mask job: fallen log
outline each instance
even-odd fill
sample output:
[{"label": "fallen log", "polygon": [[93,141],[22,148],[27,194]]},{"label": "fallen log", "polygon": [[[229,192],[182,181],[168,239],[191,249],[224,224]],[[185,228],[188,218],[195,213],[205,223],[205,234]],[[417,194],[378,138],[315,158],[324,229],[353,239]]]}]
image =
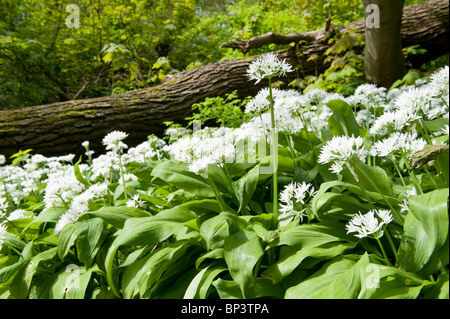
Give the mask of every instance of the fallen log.
[{"label": "fallen log", "polygon": [[[40,153],[46,155],[59,155],[71,153],[83,154],[81,143],[86,140],[91,141],[91,148],[99,154],[105,149],[101,144],[102,138],[111,130],[123,130],[130,134],[126,141],[129,146],[136,145],[146,139],[149,134],[161,135],[166,127],[163,123],[167,121],[182,122],[191,112],[191,105],[204,100],[206,97],[221,96],[237,89],[240,96],[254,95],[267,84],[262,81],[257,85],[248,81],[246,74],[248,66],[255,57],[217,62],[168,77],[163,84],[150,88],[104,97],[63,102],[14,110],[0,110],[0,153],[8,157],[20,150],[32,148],[34,153]],[[450,1],[432,0],[425,3],[404,7],[402,30],[403,47],[417,44],[428,50],[426,57],[418,56],[414,58],[413,63],[421,63],[427,59],[433,59],[449,52],[449,21],[448,14]],[[324,52],[330,47],[323,41],[324,29],[307,33],[308,48],[299,56],[294,48],[278,51],[278,57],[295,66],[301,64],[301,70],[288,74],[287,79],[281,79],[286,83],[298,77],[323,71],[329,66],[323,63]],[[360,20],[346,25],[344,30],[356,27],[357,32],[364,32],[364,21]],[[313,54],[319,56],[322,61],[308,62],[308,57]]]}]

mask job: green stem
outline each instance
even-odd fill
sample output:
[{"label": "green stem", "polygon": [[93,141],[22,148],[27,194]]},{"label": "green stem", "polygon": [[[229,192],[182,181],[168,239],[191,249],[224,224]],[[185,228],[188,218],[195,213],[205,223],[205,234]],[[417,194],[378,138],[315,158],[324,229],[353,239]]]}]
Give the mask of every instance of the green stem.
[{"label": "green stem", "polygon": [[207,180],[209,185],[210,185],[214,192],[215,196],[219,203],[219,205],[222,211],[231,212],[228,206],[225,202],[223,198],[220,193],[215,184],[212,180],[208,178]]},{"label": "green stem", "polygon": [[392,266],[392,265],[387,257],[387,256],[379,238],[376,238],[377,241],[382,252],[384,258],[388,266]]},{"label": "green stem", "polygon": [[396,170],[397,170],[397,174],[398,173],[404,187],[405,185],[406,187],[406,184],[404,180],[400,170],[394,158],[392,157],[390,157],[393,163]]},{"label": "green stem", "polygon": [[121,158],[121,152],[119,149],[118,152],[119,164],[120,170],[122,181],[122,183],[124,191],[125,200],[128,201],[128,199],[126,185],[124,174],[122,161]]},{"label": "green stem", "polygon": [[278,221],[278,189],[277,174],[278,162],[277,164],[278,158],[278,147],[276,139],[276,128],[274,112],[274,106],[272,88],[272,81],[270,77],[268,78],[269,84],[269,97],[268,97],[270,105],[271,123],[271,135],[272,153],[273,159],[272,163],[273,167],[273,182],[272,180],[273,188],[273,217],[277,225]]},{"label": "green stem", "polygon": [[388,240],[390,247],[393,253],[396,260],[397,260],[397,251],[395,247],[391,236],[387,228],[387,226],[386,225],[385,231],[387,240]]}]

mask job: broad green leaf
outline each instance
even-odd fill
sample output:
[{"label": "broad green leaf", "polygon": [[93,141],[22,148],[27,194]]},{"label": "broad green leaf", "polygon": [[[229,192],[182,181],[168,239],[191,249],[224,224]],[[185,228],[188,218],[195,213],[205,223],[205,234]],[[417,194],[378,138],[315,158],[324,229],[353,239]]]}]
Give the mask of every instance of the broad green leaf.
[{"label": "broad green leaf", "polygon": [[361,257],[349,256],[339,256],[328,262],[319,270],[310,277],[295,286],[289,288],[286,292],[285,298],[290,299],[355,299],[359,294],[361,287],[361,281],[360,274],[369,264],[369,259],[367,254]]},{"label": "broad green leaf", "polygon": [[449,299],[449,275],[448,273],[442,272],[439,276],[435,283],[432,283],[427,286],[429,287],[424,288],[424,299]]},{"label": "broad green leaf", "polygon": [[195,263],[195,267],[198,269],[202,262],[206,260],[207,259],[223,259],[224,257],[224,250],[223,248],[220,248],[213,250],[203,254],[197,259]]},{"label": "broad green leaf", "polygon": [[334,100],[325,104],[333,111],[333,113],[328,120],[328,123],[331,131],[334,136],[338,136],[345,135],[350,137],[352,135],[356,137],[360,136],[365,137],[367,134],[367,130],[361,128],[358,124],[355,118],[354,112],[349,104],[342,100]]},{"label": "broad green leaf", "polygon": [[123,229],[119,231],[117,237],[111,246],[106,257],[105,261],[107,276],[107,281],[115,295],[121,297],[116,288],[116,279],[113,274],[113,263],[115,255],[120,246],[125,245],[154,245],[163,241],[182,230],[185,224],[193,219],[198,218],[195,213],[186,207],[182,206],[177,207],[159,212],[157,215],[151,217],[133,218],[126,220]]},{"label": "broad green leaf", "polygon": [[270,279],[273,283],[277,283],[292,273],[296,269],[297,269],[306,258],[313,258],[319,261],[333,258],[342,254],[355,247],[357,243],[348,243],[336,242],[338,243],[327,244],[316,247],[308,247],[296,250],[295,250],[289,254],[282,257],[274,264],[270,266],[267,270],[262,273],[262,277]]},{"label": "broad green leaf", "polygon": [[263,250],[261,246],[260,239],[256,233],[248,228],[239,231],[226,239],[224,246],[224,257],[229,269],[230,274],[235,282],[238,284],[241,290],[243,297],[246,298],[246,290],[252,282],[254,269],[256,264],[263,255]]},{"label": "broad green leaf", "polygon": [[213,282],[213,284],[217,291],[221,299],[244,299],[243,295],[240,288],[236,282],[234,281],[229,280],[225,280],[221,278],[219,278]]},{"label": "broad green leaf", "polygon": [[56,256],[57,250],[56,247],[44,251],[38,254],[33,257],[23,265],[11,283],[10,292],[13,297],[19,299],[23,299],[27,298],[33,277],[34,276],[41,261],[45,261],[51,259]]},{"label": "broad green leaf", "polygon": [[361,299],[412,299],[417,298],[423,287],[425,281],[412,273],[407,272],[398,268],[371,263],[361,270],[361,290],[358,296]]},{"label": "broad green leaf", "polygon": [[346,168],[341,172],[347,179],[351,183],[356,183],[360,187],[364,188],[367,192],[372,192],[382,194],[386,196],[392,195],[392,188],[390,184],[390,180],[385,170],[378,166],[370,166],[364,163],[358,159],[355,159],[352,167],[353,167],[357,180],[355,178],[348,168]]},{"label": "broad green leaf", "polygon": [[22,233],[25,233],[27,229],[33,225],[33,224],[46,223],[48,222],[55,223],[59,220],[60,216],[66,212],[68,208],[60,207],[52,207],[50,208],[45,209],[26,227],[25,227]]},{"label": "broad green leaf", "polygon": [[183,228],[185,223],[197,218],[197,215],[188,208],[180,205],[174,208],[161,211],[155,216],[136,218],[130,218],[126,220],[123,229],[119,231],[119,235],[113,244],[117,245],[149,245],[158,243],[166,239],[171,235]]},{"label": "broad green leaf", "polygon": [[253,168],[245,175],[238,180],[233,182],[232,186],[235,192],[237,200],[239,201],[239,208],[238,213],[242,211],[242,210],[250,201],[252,196],[255,191],[258,182],[259,176],[259,164]]},{"label": "broad green leaf", "polygon": [[[284,288],[278,285],[273,285],[270,280],[262,278],[257,278],[247,289],[247,294],[246,298],[250,299],[263,298],[269,298],[282,299],[284,294]],[[243,299],[244,297],[241,292],[240,288],[235,281],[227,280],[220,278],[213,282],[213,285],[216,289],[221,299]]]},{"label": "broad green leaf", "polygon": [[189,171],[188,168],[189,164],[185,163],[182,163],[170,160],[160,162],[152,171],[152,176],[158,177],[166,182],[171,184],[177,187],[199,196],[212,198],[214,197],[214,193],[212,189],[208,183],[203,177],[199,176],[194,173]]},{"label": "broad green leaf", "polygon": [[183,256],[183,255],[189,247],[186,241],[179,241],[160,249],[151,254],[147,254],[143,259],[133,262],[125,271],[122,278],[122,286],[124,298],[133,298],[139,294],[142,296],[161,276],[175,261],[177,259]]},{"label": "broad green leaf", "polygon": [[75,224],[67,224],[61,231],[59,234],[58,243],[57,250],[58,248],[58,257],[63,261],[68,252],[70,248],[75,242],[77,236]]},{"label": "broad green leaf", "polygon": [[245,223],[236,215],[231,213],[223,212],[218,215],[214,217],[208,219],[203,222],[200,227],[200,234],[203,240],[205,240],[206,244],[208,250],[214,250],[223,247],[226,238],[227,238],[238,231],[243,227],[239,226]]},{"label": "broad green leaf", "polygon": [[108,206],[104,206],[99,209],[95,211],[90,211],[84,214],[89,215],[101,218],[106,222],[120,229],[122,228],[126,220],[130,218],[141,217],[148,217],[152,216],[150,213],[137,208],[121,206],[115,207]]},{"label": "broad green leaf", "polygon": [[201,270],[194,278],[191,282],[184,295],[184,299],[206,299],[208,295],[208,291],[209,291],[213,281],[221,272],[228,270],[228,268],[222,265],[218,264],[213,264]]},{"label": "broad green leaf", "polygon": [[281,232],[279,238],[269,245],[274,246],[280,246],[285,245],[297,248],[317,247],[318,246],[333,242],[347,242],[352,241],[352,237],[347,236],[345,226],[343,223],[323,222],[315,224],[304,224],[293,227]]},{"label": "broad green leaf", "polygon": [[76,231],[77,236],[76,243],[78,258],[81,262],[87,263],[93,259],[91,255],[97,246],[104,229],[105,225],[103,220],[99,218],[90,219],[79,221],[75,223]]},{"label": "broad green leaf", "polygon": [[[398,255],[397,266],[407,271],[415,273],[419,272],[431,261],[433,261],[433,255],[438,253],[441,248],[448,240],[449,225],[448,210],[448,201],[449,195],[448,188],[431,192],[423,195],[411,196],[408,201],[409,211],[405,219],[403,238],[400,245]],[[440,268],[428,267],[425,276],[430,275]],[[448,265],[448,250],[446,256],[446,262]],[[435,260],[433,264],[440,266]]]},{"label": "broad green leaf", "polygon": [[53,283],[49,291],[49,299],[84,299],[86,295],[86,290],[90,281],[92,272],[92,268],[88,269],[82,266],[78,266],[74,264],[69,264],[66,268],[57,274]]}]

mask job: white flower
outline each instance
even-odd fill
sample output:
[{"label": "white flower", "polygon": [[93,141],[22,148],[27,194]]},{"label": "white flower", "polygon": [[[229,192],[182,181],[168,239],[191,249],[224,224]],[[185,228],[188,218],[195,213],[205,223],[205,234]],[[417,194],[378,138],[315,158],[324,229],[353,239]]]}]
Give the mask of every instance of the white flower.
[{"label": "white flower", "polygon": [[6,209],[7,209],[9,205],[7,201],[7,198],[3,197],[0,197],[0,211],[6,211]]},{"label": "white flower", "polygon": [[431,85],[435,86],[437,89],[442,90],[444,94],[448,94],[449,88],[449,66],[445,66],[440,70],[436,72],[431,75]]},{"label": "white flower", "polygon": [[56,224],[54,232],[56,234],[60,232],[67,224],[77,221],[78,217],[89,210],[89,202],[94,199],[101,197],[105,195],[107,190],[107,184],[104,183],[100,184],[95,184],[91,186],[85,191],[76,197],[72,200],[70,208],[62,215]]},{"label": "white flower", "polygon": [[401,208],[401,210],[400,213],[409,211],[408,200],[410,196],[414,196],[417,195],[417,191],[415,187],[411,188],[413,189],[407,189],[406,192],[406,197],[403,201],[403,203],[400,203],[399,205]]},{"label": "white flower", "polygon": [[407,156],[411,157],[415,153],[423,149],[427,143],[423,138],[417,138],[417,134],[413,133],[399,133],[397,132],[382,140],[375,142],[370,152],[374,156],[387,156],[390,154],[398,154],[401,156]]},{"label": "white flower", "polygon": [[305,93],[305,96],[309,103],[318,105],[318,104],[322,103],[325,98],[327,97],[328,93],[325,91],[321,89],[311,89]]},{"label": "white flower", "polygon": [[272,78],[277,76],[286,75],[284,74],[294,71],[291,65],[285,62],[285,60],[281,61],[274,53],[268,53],[258,58],[251,63],[247,71],[248,77],[252,80],[256,80],[256,84],[265,78]]},{"label": "white flower", "polygon": [[281,213],[279,217],[280,225],[283,226],[289,223],[293,219],[298,216],[300,217],[300,221],[302,221],[304,216],[306,216],[304,213],[306,209],[306,204],[307,200],[315,194],[314,186],[305,182],[301,183],[291,182],[285,186],[283,191],[279,194],[280,206],[280,211]]},{"label": "white flower", "polygon": [[329,163],[333,164],[331,168],[332,171],[337,174],[341,171],[344,164],[348,164],[351,159],[357,156],[361,161],[365,161],[366,156],[368,155],[368,151],[364,149],[364,139],[361,137],[356,137],[356,138],[352,135],[351,137],[343,136],[335,136],[323,146],[321,152],[319,156],[318,162],[323,164],[325,163]]},{"label": "white flower", "polygon": [[[381,238],[384,233],[382,227],[390,223],[393,219],[390,210],[375,210],[370,211],[363,215],[359,212],[352,218],[346,226],[347,233],[358,233],[354,235],[359,238],[369,237],[376,238]],[[381,220],[381,221],[374,215],[376,214]]]},{"label": "white flower", "polygon": [[196,175],[200,175],[202,177],[206,179],[208,178],[208,165],[210,164],[214,164],[214,162],[211,158],[205,157],[201,158],[194,161],[189,165],[188,170],[195,173]]},{"label": "white flower", "polygon": [[26,218],[25,211],[22,209],[17,209],[15,210],[9,214],[8,218],[8,221],[12,221],[17,219]]},{"label": "white flower", "polygon": [[128,135],[127,133],[115,130],[109,133],[104,137],[102,142],[106,147],[107,150],[111,150],[116,151],[121,150],[127,148],[127,145],[122,142]]},{"label": "white flower", "polygon": [[0,249],[1,251],[4,240],[6,237],[7,228],[6,227],[4,224],[0,224]]},{"label": "white flower", "polygon": [[381,218],[382,222],[387,225],[388,224],[392,221],[393,221],[393,217],[390,210],[376,210],[376,212],[377,216]]},{"label": "white flower", "polygon": [[6,160],[5,156],[0,154],[0,165],[1,165],[5,164]]},{"label": "white flower", "polygon": [[378,87],[374,84],[361,84],[355,91],[354,96],[358,98],[361,103],[371,107],[376,106],[384,102],[386,98],[386,89],[382,87]]},{"label": "white flower", "polygon": [[127,207],[132,207],[136,208],[141,207],[144,205],[144,201],[139,199],[139,194],[137,194],[133,196],[133,198],[128,200],[126,204]]},{"label": "white flower", "polygon": [[395,111],[391,112],[386,112],[379,116],[371,127],[369,133],[382,135],[386,134],[400,131],[404,128],[409,125],[414,121],[420,118],[420,116],[411,112],[408,108]]}]

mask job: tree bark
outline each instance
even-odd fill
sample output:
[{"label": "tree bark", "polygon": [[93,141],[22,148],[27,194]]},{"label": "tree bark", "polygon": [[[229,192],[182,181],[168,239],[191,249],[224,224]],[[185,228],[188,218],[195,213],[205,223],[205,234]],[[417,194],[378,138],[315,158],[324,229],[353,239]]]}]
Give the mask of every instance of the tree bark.
[{"label": "tree bark", "polygon": [[[8,157],[20,150],[32,148],[34,153],[49,155],[61,155],[70,153],[83,154],[81,143],[86,140],[91,141],[91,148],[98,153],[103,153],[102,137],[114,130],[121,130],[130,134],[125,141],[129,146],[133,146],[145,140],[149,134],[161,135],[165,129],[164,121],[182,122],[191,112],[191,105],[213,96],[222,96],[235,90],[242,96],[254,95],[263,87],[267,86],[267,82],[262,81],[257,85],[249,81],[246,74],[249,65],[255,57],[251,57],[235,60],[218,62],[167,77],[165,82],[158,86],[146,89],[93,99],[77,100],[14,110],[0,110],[0,153]],[[416,57],[411,63],[421,63],[426,59],[430,60],[449,52],[448,36],[449,32],[449,21],[448,17],[449,1],[433,0],[426,3],[405,7],[403,16],[402,33],[403,47],[419,44],[428,50],[426,57]],[[293,79],[325,70],[330,66],[323,63],[324,53],[330,46],[323,40],[324,30],[317,30],[315,34],[315,38],[309,42],[308,47],[302,55],[298,55],[295,48],[278,51],[278,57],[295,66],[301,65],[299,71],[293,72],[281,80],[288,84]],[[364,20],[349,23],[344,29],[356,28],[357,32],[363,33],[365,28]],[[306,61],[311,54],[319,56],[321,61]]]},{"label": "tree bark", "polygon": [[402,49],[401,32],[403,0],[363,0],[366,9],[365,48],[365,70],[367,83],[371,83],[389,89],[395,81],[402,78],[405,73],[405,66]]}]

